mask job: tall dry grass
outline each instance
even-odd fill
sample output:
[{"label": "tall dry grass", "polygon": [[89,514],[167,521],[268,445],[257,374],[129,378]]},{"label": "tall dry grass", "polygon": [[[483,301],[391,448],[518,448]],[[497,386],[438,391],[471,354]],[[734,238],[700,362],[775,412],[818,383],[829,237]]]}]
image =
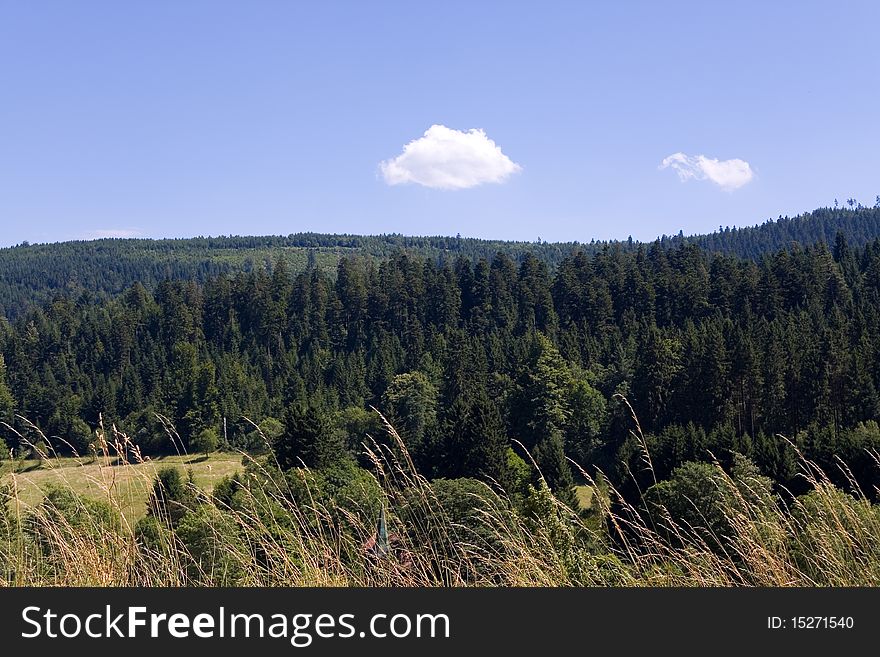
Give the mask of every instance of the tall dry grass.
[{"label": "tall dry grass", "polygon": [[[375,508],[355,495],[349,500],[324,500],[304,469],[298,503],[292,501],[290,482],[270,462],[242,457],[247,465],[233,505],[220,503],[198,490],[191,490],[191,508],[179,526],[154,502],[149,533],[125,521],[123,494],[111,474],[98,482],[105,494],[102,504],[89,501],[62,486],[50,492],[41,504],[28,508],[20,498],[15,474],[8,476],[0,519],[0,585],[35,586],[185,586],[189,585],[308,586],[871,586],[880,585],[880,513],[867,499],[836,489],[816,465],[801,457],[801,475],[811,483],[812,493],[786,502],[769,498],[760,479],[735,479],[717,464],[714,482],[726,521],[724,534],[712,533],[709,523],[683,522],[662,506],[628,502],[617,490],[582,473],[593,488],[591,513],[577,514],[541,484],[516,504],[502,492],[488,485],[475,498],[469,521],[463,524],[439,499],[435,486],[418,473],[396,431],[386,423],[390,441],[366,444],[380,505],[386,510],[391,543],[388,556],[368,549],[375,536]],[[123,432],[99,428],[93,456],[125,469],[139,462],[141,455]],[[155,482],[144,474],[136,484],[151,489]],[[52,467],[53,454],[43,454],[45,467]],[[645,468],[652,466],[645,447]],[[646,445],[637,424],[635,435]]]}]

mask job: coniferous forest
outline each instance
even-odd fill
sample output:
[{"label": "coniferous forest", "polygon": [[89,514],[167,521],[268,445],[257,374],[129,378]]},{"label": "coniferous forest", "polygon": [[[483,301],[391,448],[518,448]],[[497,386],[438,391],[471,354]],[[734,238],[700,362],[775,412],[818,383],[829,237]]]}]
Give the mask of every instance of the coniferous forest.
[{"label": "coniferous forest", "polygon": [[[274,557],[267,545],[295,543],[309,555],[304,534],[330,532],[352,539],[335,563],[348,577],[365,563],[357,545],[389,539],[369,535],[380,507],[390,515],[397,576],[408,582],[417,567],[432,582],[632,583],[638,581],[694,582],[673,555],[699,552],[708,571],[722,554],[730,583],[766,583],[744,555],[743,534],[760,529],[768,513],[781,524],[780,534],[756,542],[781,554],[791,581],[838,583],[812,557],[825,548],[871,564],[864,577],[878,577],[876,545],[869,545],[880,518],[874,506],[880,484],[880,210],[825,210],[756,227],[646,243],[528,244],[433,238],[304,236],[153,242],[116,241],[15,247],[0,253],[5,321],[0,326],[0,406],[7,459],[86,457],[113,452],[120,462],[160,461],[169,455],[235,452],[242,456],[242,471],[202,491],[181,470],[163,469],[152,486],[145,514],[132,529],[139,549],[163,555],[170,535],[186,547],[185,582],[246,582],[244,562],[267,567]],[[45,568],[59,568],[48,517],[63,516],[71,533],[114,521],[113,509],[52,489],[24,525]],[[516,533],[518,550],[537,543],[558,562],[559,577],[501,574],[488,565],[519,559],[509,542]],[[826,546],[812,519],[829,512],[824,503],[857,520],[866,538],[857,546]],[[446,514],[432,530],[428,498]],[[452,558],[463,546],[493,559]],[[267,536],[254,537],[248,526],[256,517]],[[117,269],[98,266],[106,249]],[[498,529],[511,516],[522,525]],[[651,562],[625,559],[636,551]],[[840,529],[855,542],[858,531]]]}]

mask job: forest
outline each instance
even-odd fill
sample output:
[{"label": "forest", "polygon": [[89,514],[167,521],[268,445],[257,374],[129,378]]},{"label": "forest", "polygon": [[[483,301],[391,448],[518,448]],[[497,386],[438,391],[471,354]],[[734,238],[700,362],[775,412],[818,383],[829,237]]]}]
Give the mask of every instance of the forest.
[{"label": "forest", "polygon": [[[632,530],[611,527],[623,517],[632,528],[654,526],[644,518],[660,504],[675,531],[652,528],[669,549],[682,547],[696,526],[706,554],[724,553],[737,530],[730,513],[694,508],[693,498],[711,497],[720,476],[732,482],[736,499],[756,500],[788,518],[821,491],[833,490],[866,509],[875,528],[880,440],[880,211],[828,211],[759,228],[721,231],[710,237],[579,245],[533,245],[527,250],[468,242],[468,251],[436,253],[437,240],[395,249],[382,240],[330,245],[323,236],[298,237],[300,247],[349,249],[321,262],[301,251],[282,251],[244,267],[187,269],[204,256],[194,254],[176,277],[148,254],[132,272],[119,272],[120,291],[95,278],[100,294],[44,289],[0,326],[0,415],[9,458],[101,454],[114,436],[119,459],[131,462],[184,453],[239,452],[252,479],[235,475],[215,487],[209,514],[177,470],[164,470],[153,486],[149,513],[137,526],[138,541],[160,553],[163,517],[198,562],[198,576],[208,580],[202,532],[243,509],[281,477],[286,487],[280,494],[301,512],[310,496],[323,495],[327,522],[343,534],[347,509],[371,527],[381,494],[376,487],[394,466],[412,470],[471,532],[466,540],[500,550],[489,530],[474,519],[473,499],[498,495],[527,523],[557,503],[589,532],[570,530],[566,582],[607,582],[608,559],[634,539]],[[401,483],[387,511],[410,529],[426,525],[409,487]],[[58,245],[58,269],[94,266],[74,260],[76,246]],[[482,581],[469,561],[455,570],[463,581]],[[857,230],[827,234],[815,227],[838,223]],[[577,542],[594,561],[570,560]],[[578,489],[589,488],[592,506],[579,501]],[[248,557],[266,562],[265,545]],[[281,511],[260,506],[261,519]],[[271,239],[247,248],[278,247]],[[126,280],[151,271],[145,282]]]},{"label": "forest", "polygon": [[[102,299],[117,295],[136,282],[153,291],[162,280],[193,280],[199,282],[221,275],[268,266],[283,254],[292,273],[315,266],[332,275],[341,256],[354,254],[382,260],[402,251],[441,263],[461,257],[490,260],[500,251],[518,263],[529,253],[554,270],[563,259],[578,252],[593,255],[610,245],[630,252],[640,245],[638,241],[543,242],[538,235],[533,243],[442,236],[416,237],[393,234],[371,236],[294,233],[287,236],[228,236],[181,239],[105,239],[33,245],[26,243],[0,250],[0,315],[12,319],[33,303],[49,302],[58,293],[75,299],[81,296]],[[807,246],[822,242],[832,244],[838,231],[844,234],[852,246],[860,247],[880,236],[880,207],[866,208],[853,202],[849,208],[822,208],[793,218],[783,217],[757,225],[742,227],[719,227],[718,231],[704,235],[663,235],[655,241],[664,249],[692,243],[711,253],[724,253],[755,260],[796,243]]]}]

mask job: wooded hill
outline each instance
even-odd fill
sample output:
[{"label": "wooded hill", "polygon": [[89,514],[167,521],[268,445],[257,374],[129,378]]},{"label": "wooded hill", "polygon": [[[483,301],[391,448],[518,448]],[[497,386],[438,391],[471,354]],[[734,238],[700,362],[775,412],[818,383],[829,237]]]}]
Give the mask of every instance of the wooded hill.
[{"label": "wooded hill", "polygon": [[[474,262],[502,253],[512,258],[518,266],[528,253],[547,264],[552,273],[563,259],[579,251],[591,256],[611,245],[630,252],[640,245],[634,241],[569,243],[514,242],[451,237],[410,237],[399,235],[362,236],[298,233],[287,236],[201,238],[156,240],[134,239],[112,239],[18,246],[0,250],[0,316],[15,317],[30,303],[50,301],[58,292],[74,299],[81,295],[100,298],[116,295],[137,281],[151,291],[163,280],[194,280],[202,283],[218,275],[258,269],[284,256],[291,271],[298,272],[311,265],[333,274],[340,256],[356,254],[383,259],[401,251],[440,263],[463,256]],[[880,236],[880,211],[876,208],[838,209],[825,208],[793,218],[782,218],[759,225],[741,228],[722,227],[709,235],[659,237],[658,243],[669,250],[684,244],[696,244],[705,250],[754,259],[798,243],[804,246],[824,242],[831,244],[838,232],[842,232],[851,246],[862,246]]]},{"label": "wooded hill", "polygon": [[[567,456],[594,472],[599,467],[625,492],[648,486],[625,395],[639,419],[652,455],[651,478],[664,479],[685,461],[732,460],[734,452],[749,458],[781,488],[796,492],[804,486],[796,471],[796,448],[821,465],[846,489],[856,483],[872,496],[879,478],[871,450],[880,449],[880,239],[855,248],[840,232],[831,245],[792,246],[754,260],[707,251],[690,242],[594,246],[555,261],[532,254],[481,256],[482,242],[465,241],[473,250],[445,259],[392,248],[380,258],[370,257],[401,238],[361,238],[369,255],[343,255],[332,273],[315,261],[298,272],[285,258],[229,276],[203,271],[204,280],[162,280],[151,290],[137,282],[112,299],[63,295],[0,326],[0,416],[13,423],[13,411],[36,423],[59,451],[87,451],[100,418],[127,431],[144,453],[172,453],[184,446],[197,453],[206,430],[224,445],[257,452],[266,447],[245,418],[262,423],[279,463],[322,468],[348,454],[358,455],[366,435],[383,435],[371,405],[383,411],[399,430],[422,472],[433,478],[476,477],[506,483],[530,453],[560,497],[571,498],[572,472]],[[121,241],[158,278],[163,272],[154,255]],[[865,210],[828,215],[869,225],[878,212]],[[86,248],[76,244],[8,250],[25,253]],[[171,440],[155,414],[165,416],[178,430],[180,445]],[[349,248],[320,246],[326,238],[316,235],[306,248]],[[16,435],[5,432],[11,448],[21,448]],[[556,245],[530,245],[547,256]],[[246,248],[276,249],[272,240]],[[428,239],[420,248],[440,248]]]}]

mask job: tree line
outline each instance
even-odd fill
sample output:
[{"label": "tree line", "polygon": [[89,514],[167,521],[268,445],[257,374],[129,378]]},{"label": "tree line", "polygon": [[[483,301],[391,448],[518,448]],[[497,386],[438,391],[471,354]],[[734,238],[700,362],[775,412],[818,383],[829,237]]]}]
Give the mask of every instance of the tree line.
[{"label": "tree line", "polygon": [[[446,236],[413,237],[396,234],[369,236],[296,233],[285,236],[228,236],[181,239],[107,239],[31,245],[26,243],[0,250],[0,315],[11,319],[21,314],[29,305],[49,302],[56,294],[98,300],[114,297],[138,281],[152,292],[162,280],[193,280],[202,283],[217,276],[258,269],[283,257],[292,273],[318,266],[332,276],[340,257],[355,254],[384,260],[402,251],[443,264],[464,256],[474,262],[483,259],[491,260],[497,252],[506,254],[519,265],[527,254],[544,262],[553,273],[563,260],[579,252],[592,256],[611,246],[634,252],[641,244],[635,240],[551,243],[542,241],[518,242]],[[793,218],[783,217],[750,227],[722,227],[709,235],[663,235],[655,242],[665,249],[674,249],[684,244],[695,244],[704,250],[756,260],[797,243],[806,246],[821,242],[832,243],[837,232],[842,232],[853,247],[861,247],[880,236],[880,209],[852,205],[850,209],[823,208]]]}]

